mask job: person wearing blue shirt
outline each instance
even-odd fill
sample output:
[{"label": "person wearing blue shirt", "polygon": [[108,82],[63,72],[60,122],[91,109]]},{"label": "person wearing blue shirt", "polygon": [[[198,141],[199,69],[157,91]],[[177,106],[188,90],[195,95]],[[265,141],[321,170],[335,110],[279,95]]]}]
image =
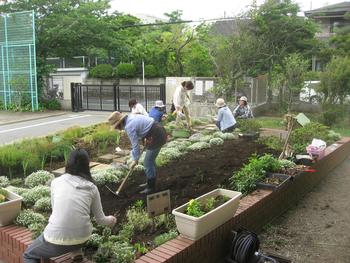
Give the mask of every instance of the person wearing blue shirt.
[{"label": "person wearing blue shirt", "polygon": [[153,118],[156,121],[160,123],[165,112],[165,105],[164,105],[162,100],[158,100],[155,102],[155,106],[153,107],[152,108],[149,113],[149,117]]},{"label": "person wearing blue shirt", "polygon": [[231,132],[235,129],[236,125],[236,121],[231,111],[227,106],[225,103],[224,99],[221,98],[217,99],[215,106],[216,105],[218,108],[218,114],[216,122],[217,127],[223,132]]},{"label": "person wearing blue shirt", "polygon": [[140,193],[149,194],[155,192],[156,176],[156,167],[155,160],[159,153],[162,146],[166,143],[167,137],[165,129],[160,124],[150,117],[138,114],[131,114],[127,115],[116,111],[109,116],[108,121],[112,129],[124,130],[128,136],[132,147],[131,153],[133,162],[131,164],[129,168],[132,169],[137,165],[140,155],[139,139],[142,139],[145,144],[146,152],[144,162],[145,172],[147,179],[147,183],[143,185],[147,187]]}]

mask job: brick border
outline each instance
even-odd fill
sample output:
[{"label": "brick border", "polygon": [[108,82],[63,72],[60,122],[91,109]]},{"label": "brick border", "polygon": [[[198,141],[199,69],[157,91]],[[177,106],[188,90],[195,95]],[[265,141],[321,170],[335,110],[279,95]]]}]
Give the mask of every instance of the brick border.
[{"label": "brick border", "polygon": [[228,253],[230,239],[231,235],[230,231],[233,229],[245,228],[255,232],[260,232],[262,227],[286,211],[313,188],[336,167],[350,155],[350,138],[346,137],[337,142],[326,149],[325,157],[313,166],[316,172],[302,172],[298,174],[290,181],[281,188],[275,191],[265,190],[257,190],[241,199],[238,209],[234,217],[199,240],[193,241],[179,236],[172,240],[165,243],[136,260],[135,263],[163,263],[167,262],[172,263],[207,263],[218,262],[224,258]]},{"label": "brick border", "polygon": [[[315,172],[302,172],[295,176],[294,180],[290,181],[281,188],[275,191],[265,190],[257,190],[241,199],[238,209],[234,217],[196,242],[179,236],[154,249],[135,261],[135,263],[163,263],[167,262],[172,263],[208,263],[217,262],[222,259],[228,252],[230,237],[230,230],[243,227],[256,232],[261,231],[262,227],[287,210],[319,183],[331,171],[350,155],[350,138],[343,138],[339,141],[326,149],[326,153],[324,158],[314,165]],[[8,263],[23,263],[22,255],[26,248],[32,241],[32,234],[27,228],[10,225],[4,227],[0,227],[0,259]],[[51,263],[67,263],[72,261],[67,254],[51,260]],[[92,262],[84,258],[83,262],[87,263]]]}]

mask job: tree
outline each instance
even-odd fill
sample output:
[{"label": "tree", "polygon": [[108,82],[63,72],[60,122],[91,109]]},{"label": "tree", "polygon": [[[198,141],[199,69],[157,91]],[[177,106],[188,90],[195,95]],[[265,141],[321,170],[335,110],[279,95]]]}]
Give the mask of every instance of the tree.
[{"label": "tree", "polygon": [[325,70],[321,75],[321,80],[320,91],[324,96],[323,102],[327,104],[333,104],[338,102],[342,105],[347,95],[350,95],[350,57],[334,57],[326,67]]}]

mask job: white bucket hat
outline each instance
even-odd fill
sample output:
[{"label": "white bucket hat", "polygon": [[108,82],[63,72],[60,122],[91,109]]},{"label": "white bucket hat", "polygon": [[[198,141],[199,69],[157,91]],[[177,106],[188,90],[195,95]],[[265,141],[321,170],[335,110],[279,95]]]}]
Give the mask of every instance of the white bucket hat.
[{"label": "white bucket hat", "polygon": [[218,108],[222,107],[226,105],[225,102],[223,98],[218,98],[215,104]]},{"label": "white bucket hat", "polygon": [[247,102],[247,97],[246,96],[242,96],[239,100]]},{"label": "white bucket hat", "polygon": [[161,108],[166,106],[164,105],[162,100],[158,100],[156,101],[155,102],[155,107],[160,107]]}]

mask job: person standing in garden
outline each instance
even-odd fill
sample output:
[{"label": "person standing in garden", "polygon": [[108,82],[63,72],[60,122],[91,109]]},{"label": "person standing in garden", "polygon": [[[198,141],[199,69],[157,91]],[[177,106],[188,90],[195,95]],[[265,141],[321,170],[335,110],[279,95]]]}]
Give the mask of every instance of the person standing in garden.
[{"label": "person standing in garden", "polygon": [[128,103],[131,110],[131,113],[136,114],[140,114],[146,116],[148,116],[148,114],[144,107],[139,103],[138,103],[136,99],[132,99],[128,101],[130,102]]},{"label": "person standing in garden", "polygon": [[155,106],[153,107],[152,108],[149,113],[149,117],[153,118],[156,121],[160,123],[162,120],[163,116],[165,113],[165,105],[164,105],[162,100],[158,100],[155,102]]},{"label": "person standing in garden", "polygon": [[218,98],[215,105],[218,107],[218,114],[216,122],[217,127],[224,133],[228,132],[232,132],[235,128],[236,124],[236,121],[231,111],[227,105],[226,106],[225,102],[223,98]]},{"label": "person standing in garden", "polygon": [[156,180],[156,166],[155,161],[162,147],[166,143],[167,137],[165,129],[157,122],[152,118],[147,116],[136,114],[131,114],[127,115],[116,111],[109,116],[108,121],[112,129],[125,130],[131,143],[132,149],[131,154],[133,160],[129,168],[132,169],[137,165],[140,157],[140,150],[139,141],[141,138],[146,148],[146,152],[144,160],[145,173],[147,178],[147,183],[140,186],[147,186],[141,193],[144,194],[149,194],[155,192]]},{"label": "person standing in garden", "polygon": [[188,91],[193,89],[194,87],[192,81],[187,81],[185,82],[184,82],[179,86],[176,89],[173,96],[173,101],[175,108],[176,119],[176,123],[179,125],[181,121],[182,116],[185,115],[186,120],[188,128],[192,129],[192,125],[190,113],[189,109],[190,99],[188,92]]},{"label": "person standing in garden", "polygon": [[247,98],[246,96],[242,96],[239,100],[239,105],[234,109],[233,114],[235,118],[244,119],[253,118],[253,114],[251,109],[249,105],[248,106]]},{"label": "person standing in garden", "polygon": [[114,216],[105,216],[102,208],[100,196],[97,186],[93,182],[90,171],[88,153],[82,149],[78,149],[73,151],[70,155],[65,169],[66,173],[53,180],[51,184],[51,195],[52,213],[49,219],[49,223],[45,228],[43,233],[37,238],[33,242],[26,250],[23,255],[24,263],[39,263],[42,259],[46,260],[71,252],[72,258],[77,259],[78,257],[82,258],[82,253],[81,249],[89,239],[92,232],[92,225],[89,214],[93,214],[98,224],[109,226],[115,225],[117,220]]}]

